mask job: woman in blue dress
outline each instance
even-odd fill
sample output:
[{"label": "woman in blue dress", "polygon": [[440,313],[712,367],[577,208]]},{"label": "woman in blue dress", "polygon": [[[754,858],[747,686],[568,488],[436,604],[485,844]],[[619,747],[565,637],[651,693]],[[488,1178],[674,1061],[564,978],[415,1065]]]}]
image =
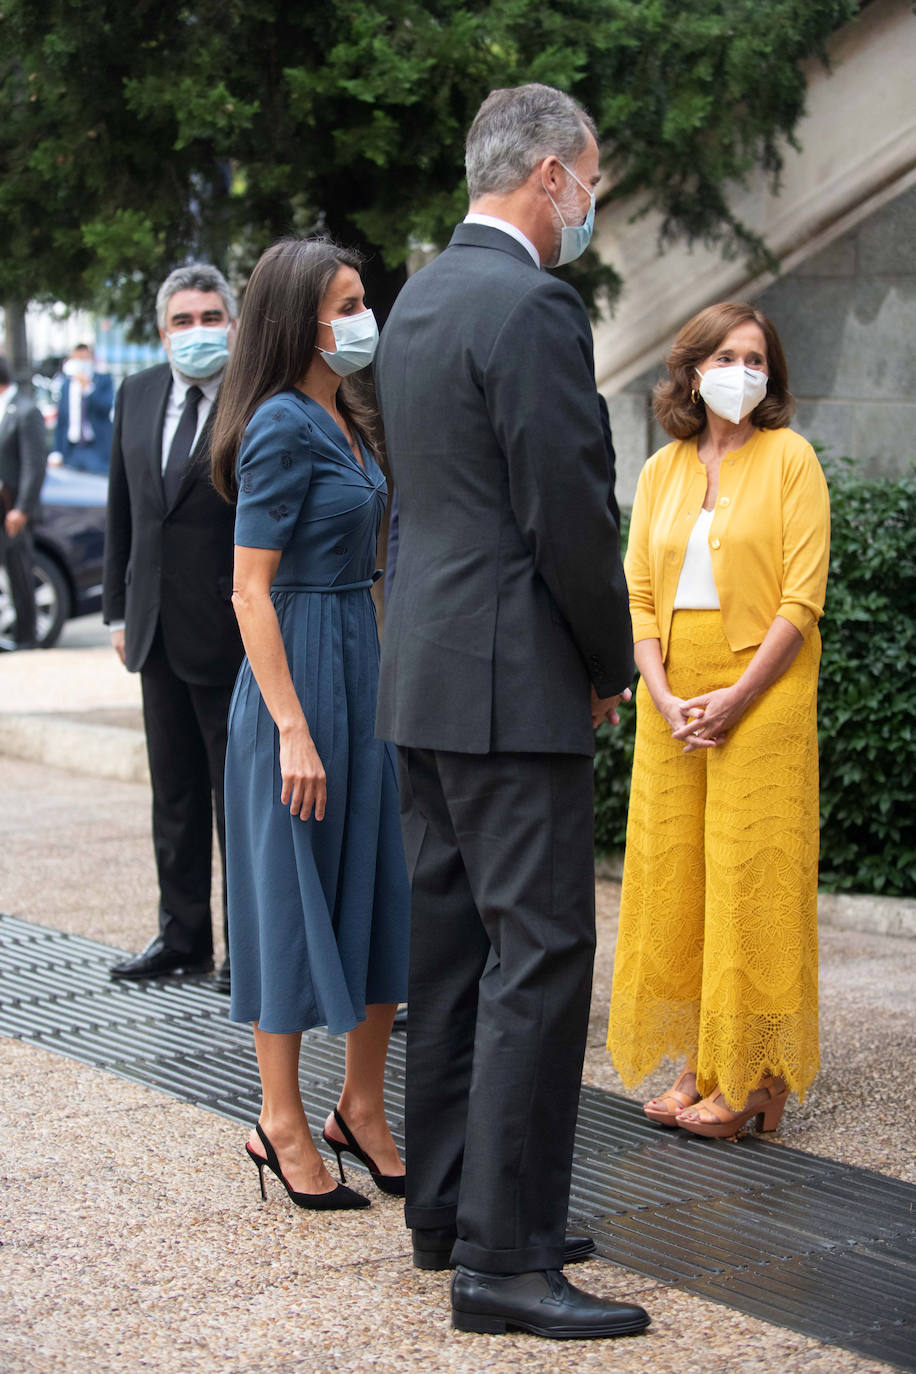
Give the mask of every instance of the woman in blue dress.
[{"label": "woman in blue dress", "polygon": [[[367,1164],[377,1187],[400,1196],[404,1191],[404,1170],[384,1115],[383,1074],[393,1015],[406,994],[409,888],[401,842],[396,774],[391,748],[373,737],[379,648],[371,586],[387,484],[376,462],[375,418],[348,376],[371,361],[378,335],[373,315],[365,306],[357,258],[325,239],[288,239],[264,252],[249,281],[211,443],[214,486],[237,505],[233,601],[246,651],[230,708],[226,779],[227,882],[232,980],[231,1020],[252,1021],[263,1094],[260,1116],[246,1146],[264,1190],[263,1167],[273,1170],[297,1206],[316,1208],[367,1207],[368,1200],[343,1185],[342,1153],[348,1151]],[[346,1080],[322,1134],[337,1156],[342,1183],[335,1184],[313,1142],[297,1080],[301,1032],[316,1026],[347,1035]]]}]

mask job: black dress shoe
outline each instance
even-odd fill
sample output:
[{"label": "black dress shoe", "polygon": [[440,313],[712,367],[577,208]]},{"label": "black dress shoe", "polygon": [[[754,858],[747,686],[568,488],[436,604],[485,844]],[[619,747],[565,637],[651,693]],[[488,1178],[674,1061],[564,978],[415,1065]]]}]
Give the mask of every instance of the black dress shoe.
[{"label": "black dress shoe", "polygon": [[[435,1228],[425,1229],[413,1228],[412,1233],[414,1268],[439,1271],[454,1268],[450,1258],[456,1235],[452,1230]],[[564,1240],[563,1265],[585,1260],[595,1252],[595,1242],[590,1237],[567,1235]]]},{"label": "black dress shoe", "polygon": [[214,975],[212,982],[215,989],[219,992],[228,995],[231,993],[231,985],[230,962],[228,956]]},{"label": "black dress shoe", "polygon": [[168,947],[161,936],[156,936],[142,952],[113,966],[110,971],[110,978],[114,980],[140,980],[178,973],[195,974],[209,971],[212,967],[212,957],[194,957]]},{"label": "black dress shoe", "polygon": [[488,1334],[503,1334],[512,1329],[551,1339],[596,1339],[638,1333],[649,1325],[650,1317],[640,1306],[598,1298],[574,1287],[559,1270],[547,1270],[508,1276],[484,1273],[458,1266],[452,1282],[452,1326],[458,1330]]}]

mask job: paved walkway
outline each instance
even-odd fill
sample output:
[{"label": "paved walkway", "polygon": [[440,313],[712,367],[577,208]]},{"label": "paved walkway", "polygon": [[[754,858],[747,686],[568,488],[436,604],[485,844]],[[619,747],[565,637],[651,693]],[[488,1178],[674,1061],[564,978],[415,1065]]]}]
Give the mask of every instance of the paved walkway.
[{"label": "paved walkway", "polygon": [[[822,1371],[831,1374],[889,1368],[756,1320],[598,1260],[576,1270],[583,1287],[643,1302],[654,1318],[647,1336],[614,1342],[556,1344],[519,1336],[488,1338],[451,1332],[446,1277],[412,1270],[399,1203],[376,1193],[368,1213],[324,1217],[297,1212],[275,1185],[263,1205],[235,1123],[14,1040],[0,1040],[0,1123],[4,1184],[4,1282],[0,1305],[0,1367],[8,1374],[100,1374],[127,1369],[275,1374],[300,1368],[409,1374],[432,1371],[733,1371],[758,1362],[775,1371]],[[138,687],[104,648],[70,647],[44,653],[0,658],[0,911],[134,950],[154,932],[155,906],[147,785],[87,773],[75,744],[49,765],[4,754],[2,720],[28,706],[33,714],[138,735]],[[822,932],[822,1072],[803,1105],[789,1104],[779,1139],[795,1147],[916,1182],[916,1161],[900,1072],[916,1059],[916,1032],[912,1011],[916,942],[883,934],[827,928]],[[600,946],[585,1081],[622,1092],[603,1047],[617,904],[615,884],[599,884]],[[667,1085],[667,1069],[642,1085],[645,1096]]]}]

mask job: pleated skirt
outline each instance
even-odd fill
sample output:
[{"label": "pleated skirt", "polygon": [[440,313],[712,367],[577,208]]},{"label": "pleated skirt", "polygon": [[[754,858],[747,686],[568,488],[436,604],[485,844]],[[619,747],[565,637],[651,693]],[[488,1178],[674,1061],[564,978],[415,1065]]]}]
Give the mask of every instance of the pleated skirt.
[{"label": "pleated skirt", "polygon": [[333,1034],[348,1031],[365,1018],[366,1005],[405,1001],[409,934],[409,887],[402,847],[396,767],[392,747],[374,738],[379,649],[374,607],[368,589],[334,593],[280,592],[273,595],[292,677],[327,777],[327,808],[322,822],[294,818],[280,800],[279,736],[248,663],[243,660],[230,707],[226,778],[227,887],[232,978],[231,1020],[257,1022],[265,1032],[290,1033],[325,1025]]},{"label": "pleated skirt", "polygon": [[[819,1067],[817,983],[817,872],[819,829],[816,703],[820,637],[812,629],[790,669],[751,706],[721,746],[684,755],[641,681],[637,690],[637,730],[608,1040],[615,1067],[630,1088],[667,1058],[687,1060],[704,1095],[718,1085],[732,1107],[739,1107],[766,1072],[782,1076],[801,1098]],[[730,651],[718,611],[679,611],[674,614],[666,668],[672,691],[683,699],[735,683],[756,650]]]}]

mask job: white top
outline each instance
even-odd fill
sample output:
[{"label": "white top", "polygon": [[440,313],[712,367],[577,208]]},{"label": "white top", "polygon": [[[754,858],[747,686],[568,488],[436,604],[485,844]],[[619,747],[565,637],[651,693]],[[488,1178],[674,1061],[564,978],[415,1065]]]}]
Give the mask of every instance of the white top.
[{"label": "white top", "polygon": [[701,610],[720,609],[720,602],[713,574],[712,560],[708,537],[714,511],[701,508],[688,541],[672,609],[692,609]]},{"label": "white top", "polygon": [[515,225],[500,218],[475,212],[469,212],[463,222],[467,224],[476,224],[495,228],[507,234],[524,246],[531,256],[536,266],[540,268],[540,259],[537,249],[524,233]]},{"label": "white top", "polygon": [[178,426],[188,390],[193,385],[198,386],[202,392],[197,411],[197,426],[192,452],[201,434],[222,381],[223,371],[213,377],[202,380],[194,380],[186,378],[173,367],[172,372],[173,379],[164,419],[162,438],[161,469],[164,474],[172,441]]}]

